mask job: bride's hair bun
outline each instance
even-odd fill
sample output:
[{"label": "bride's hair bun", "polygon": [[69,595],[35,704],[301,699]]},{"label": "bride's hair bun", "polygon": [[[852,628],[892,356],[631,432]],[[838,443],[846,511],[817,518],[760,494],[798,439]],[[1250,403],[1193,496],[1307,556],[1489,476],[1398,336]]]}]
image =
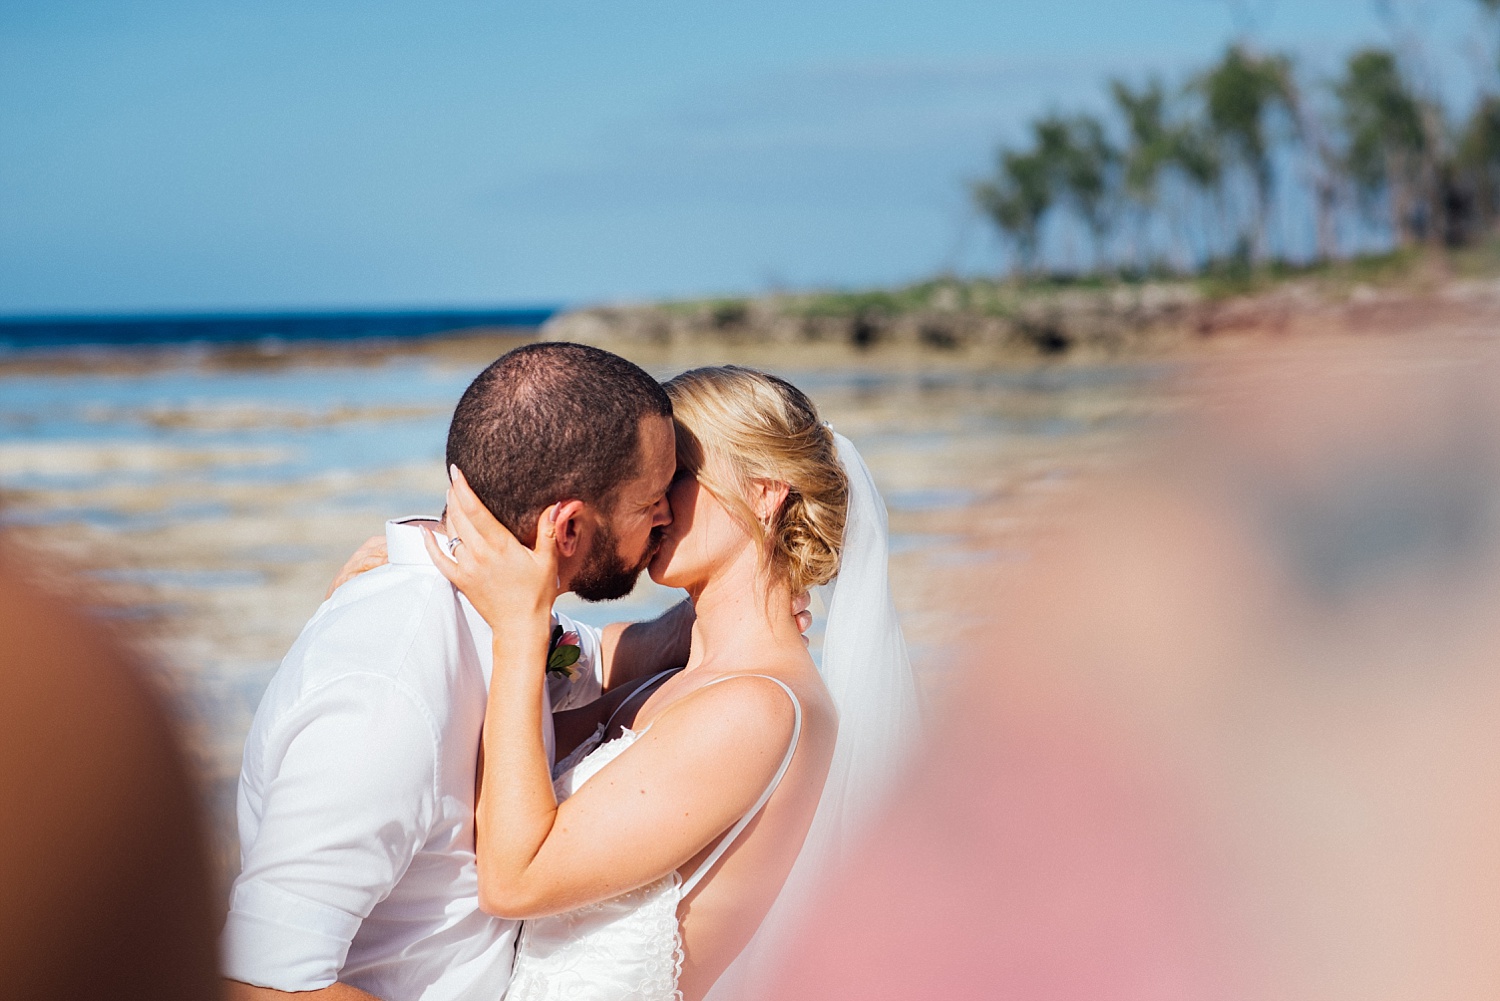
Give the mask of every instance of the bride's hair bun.
[{"label": "bride's hair bun", "polygon": [[[665,383],[677,425],[678,461],[759,539],[772,577],[786,581],[794,595],[832,580],[837,574],[848,505],[848,484],[831,430],[821,419],[810,399],[790,383],[771,375],[737,365],[692,369]],[[747,500],[749,482],[759,478],[788,484],[788,496],[768,523],[759,519]]]}]

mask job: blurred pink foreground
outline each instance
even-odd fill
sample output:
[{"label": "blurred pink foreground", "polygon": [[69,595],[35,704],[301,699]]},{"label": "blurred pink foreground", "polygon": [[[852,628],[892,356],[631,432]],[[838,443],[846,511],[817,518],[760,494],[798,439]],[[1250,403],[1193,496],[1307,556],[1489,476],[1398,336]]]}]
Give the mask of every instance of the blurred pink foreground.
[{"label": "blurred pink foreground", "polygon": [[1093,485],[1060,534],[1035,550],[1023,577],[999,590],[965,582],[966,594],[985,596],[988,627],[968,644],[974,688],[937,718],[933,742],[897,794],[881,827],[815,911],[775,998],[1321,999],[1500,997],[1500,369],[1482,348],[1428,341],[1365,346],[1306,344],[1196,376],[1195,408],[1133,474]]}]

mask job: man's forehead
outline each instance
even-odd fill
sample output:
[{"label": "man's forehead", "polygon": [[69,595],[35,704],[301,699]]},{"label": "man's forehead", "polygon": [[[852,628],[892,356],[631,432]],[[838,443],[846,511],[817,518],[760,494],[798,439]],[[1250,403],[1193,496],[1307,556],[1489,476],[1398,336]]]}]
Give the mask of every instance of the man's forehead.
[{"label": "man's forehead", "polygon": [[676,470],[675,427],[670,418],[654,418],[648,418],[642,432],[641,464],[623,490],[646,497],[653,497],[662,492],[669,483]]},{"label": "man's forehead", "polygon": [[648,446],[643,450],[650,459],[661,461],[666,457],[670,456],[675,464],[676,444],[676,430],[675,423],[670,417],[651,417],[643,427],[642,439]]}]

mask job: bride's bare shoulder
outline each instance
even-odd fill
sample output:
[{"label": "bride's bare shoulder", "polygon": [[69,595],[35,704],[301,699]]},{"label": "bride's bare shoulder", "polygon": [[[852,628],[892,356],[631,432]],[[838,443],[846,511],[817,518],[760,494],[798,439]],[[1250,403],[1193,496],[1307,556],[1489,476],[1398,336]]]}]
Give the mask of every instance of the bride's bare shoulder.
[{"label": "bride's bare shoulder", "polygon": [[791,720],[796,716],[796,709],[779,682],[791,690],[801,711],[803,731],[820,730],[837,719],[831,697],[810,658],[789,653],[785,655],[759,658],[753,663],[744,663],[724,672],[700,690],[705,695],[717,688],[725,690],[719,694],[725,701],[738,700],[747,711],[759,711],[762,719]]},{"label": "bride's bare shoulder", "polygon": [[777,682],[776,675],[765,672],[745,672],[733,671],[720,674],[702,684],[682,699],[683,704],[695,703],[699,711],[719,716],[744,716],[761,720],[779,720],[784,716],[789,726],[795,715],[794,705]]}]

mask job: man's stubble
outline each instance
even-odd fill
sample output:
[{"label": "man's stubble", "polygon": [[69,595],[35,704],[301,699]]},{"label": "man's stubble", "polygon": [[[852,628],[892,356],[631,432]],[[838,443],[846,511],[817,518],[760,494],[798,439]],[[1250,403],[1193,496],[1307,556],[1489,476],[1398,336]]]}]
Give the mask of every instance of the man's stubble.
[{"label": "man's stubble", "polygon": [[635,565],[628,564],[619,554],[618,538],[608,524],[600,524],[591,549],[571,584],[572,592],[586,601],[597,602],[623,598],[632,592],[639,577],[649,564],[661,544],[663,529],[653,529],[645,552]]}]

